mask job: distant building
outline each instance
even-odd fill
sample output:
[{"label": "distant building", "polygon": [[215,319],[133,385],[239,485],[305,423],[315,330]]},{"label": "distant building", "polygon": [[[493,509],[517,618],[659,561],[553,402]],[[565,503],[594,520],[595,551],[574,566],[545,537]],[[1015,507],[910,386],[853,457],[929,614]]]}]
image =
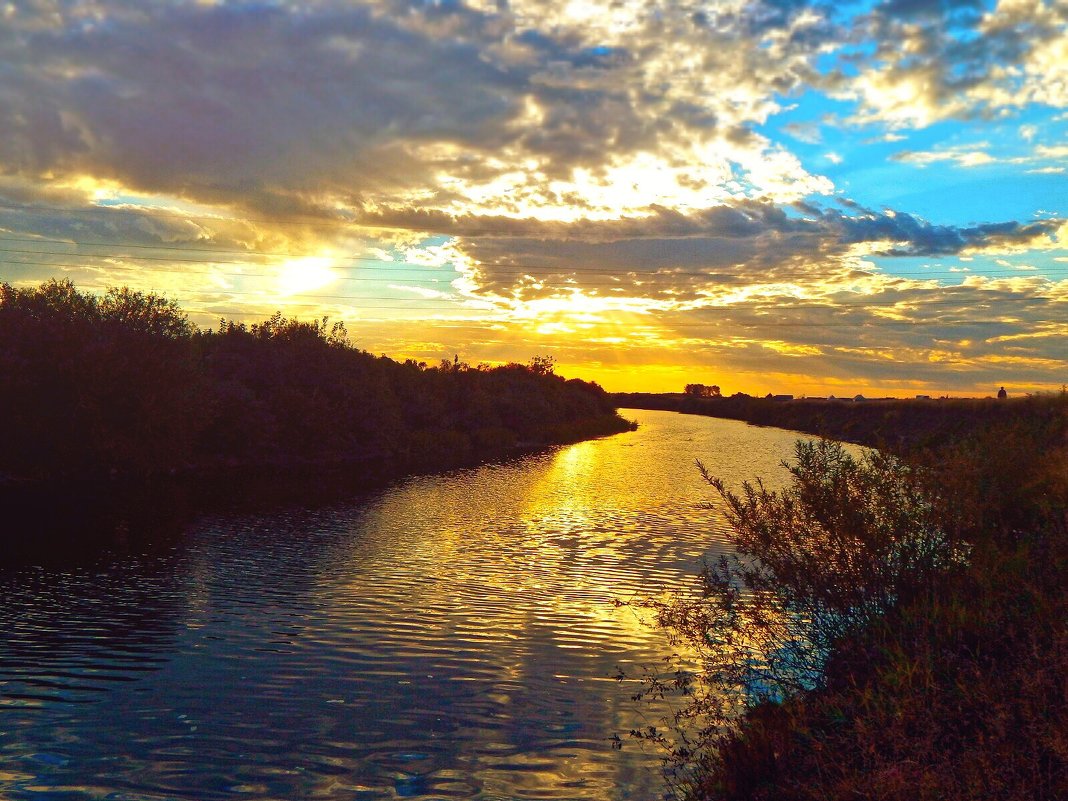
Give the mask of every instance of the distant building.
[{"label": "distant building", "polygon": [[791,394],[777,394],[772,396],[772,399],[776,401],[786,401],[793,400],[794,396]]},{"label": "distant building", "polygon": [[929,395],[917,395],[914,397],[918,400],[929,400],[931,399]]},{"label": "distant building", "polygon": [[997,394],[998,399],[1007,399],[1007,393],[1003,385],[999,390]]},{"label": "distant building", "polygon": [[854,402],[862,402],[866,400],[866,399],[862,394],[858,394],[853,398]]}]

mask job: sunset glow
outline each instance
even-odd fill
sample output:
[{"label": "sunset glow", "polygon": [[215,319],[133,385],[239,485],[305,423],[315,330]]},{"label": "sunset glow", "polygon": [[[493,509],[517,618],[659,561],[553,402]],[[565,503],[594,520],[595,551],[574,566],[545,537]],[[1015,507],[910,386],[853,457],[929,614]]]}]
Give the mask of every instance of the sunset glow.
[{"label": "sunset glow", "polygon": [[689,382],[717,383],[725,392],[872,395],[1021,393],[1054,390],[1068,380],[1068,146],[1068,2],[1001,0],[931,4],[888,0],[845,4],[751,0],[658,4],[627,2],[270,3],[160,3],[150,13],[118,0],[41,1],[0,8],[0,280],[26,287],[57,276],[93,292],[120,285],[165,292],[205,327],[224,317],[252,322],[274,313],[345,321],[354,344],[371,352],[435,363],[444,358],[495,364],[551,354],[564,375],[595,379],[611,390],[677,391]]},{"label": "sunset glow", "polygon": [[325,288],[336,281],[337,277],[331,268],[331,259],[323,257],[306,257],[285,262],[280,269],[278,281],[278,289],[282,294],[291,295],[306,293]]}]

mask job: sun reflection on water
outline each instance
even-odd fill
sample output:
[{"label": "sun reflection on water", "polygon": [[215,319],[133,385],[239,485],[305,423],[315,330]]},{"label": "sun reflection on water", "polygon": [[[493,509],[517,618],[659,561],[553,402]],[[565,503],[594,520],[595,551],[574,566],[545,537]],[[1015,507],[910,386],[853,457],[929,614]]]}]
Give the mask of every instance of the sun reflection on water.
[{"label": "sun reflection on water", "polygon": [[[0,775],[0,795],[21,801],[40,789],[92,785],[101,796],[120,791],[147,797],[168,786],[203,799],[226,798],[239,786],[255,797],[560,799],[652,799],[663,795],[656,754],[629,747],[616,753],[609,738],[655,721],[657,711],[632,702],[633,685],[613,679],[621,669],[634,676],[672,650],[664,635],[615,602],[693,585],[699,557],[723,548],[716,517],[701,506],[710,495],[692,463],[697,457],[733,482],[759,474],[772,477],[795,435],[726,421],[641,412],[639,431],[557,449],[516,461],[403,481],[366,501],[272,515],[204,520],[196,526],[166,570],[125,563],[110,595],[92,571],[76,583],[39,575],[5,585],[0,635],[12,628],[38,653],[49,644],[47,631],[122,632],[98,646],[57,651],[32,669],[64,690],[20,692],[17,650],[0,651],[0,679],[16,675],[15,684],[0,685],[8,725],[0,749],[11,775]],[[166,609],[165,623],[155,635],[133,609]],[[94,676],[129,672],[131,664],[142,669],[85,696]]]}]

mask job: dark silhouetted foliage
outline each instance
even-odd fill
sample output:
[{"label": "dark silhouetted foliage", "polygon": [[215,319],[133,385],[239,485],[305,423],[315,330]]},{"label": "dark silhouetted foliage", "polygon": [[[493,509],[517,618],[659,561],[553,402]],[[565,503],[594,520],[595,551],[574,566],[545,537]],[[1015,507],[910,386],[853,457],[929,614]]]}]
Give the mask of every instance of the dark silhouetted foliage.
[{"label": "dark silhouetted foliage", "polygon": [[717,385],[708,385],[697,383],[686,384],[684,394],[689,397],[704,398],[717,398],[721,397],[721,388]]},{"label": "dark silhouetted foliage", "polygon": [[884,399],[859,402],[843,399],[803,399],[779,400],[769,393],[766,397],[754,397],[740,393],[727,397],[704,397],[687,392],[675,394],[636,393],[617,393],[612,396],[619,407],[673,411],[745,421],[756,425],[773,426],[843,441],[890,449],[895,452],[947,445],[972,436],[975,432],[997,425],[1034,425],[1035,421],[1055,419],[1058,411],[1050,404],[1050,396],[1021,397],[999,402],[994,399]]},{"label": "dark silhouetted foliage", "polygon": [[351,345],[344,324],[288,319],[279,314],[253,326],[222,320],[217,331],[199,331],[173,302],[153,294],[115,288],[102,297],[80,292],[69,282],[51,281],[35,289],[18,289],[0,284],[0,409],[5,445],[0,452],[0,475],[14,480],[269,467],[279,470],[321,464],[379,464],[384,472],[446,467],[533,446],[626,430],[609,397],[595,384],[555,376],[551,357],[536,357],[530,364],[472,368],[453,359],[436,368],[374,356]]}]

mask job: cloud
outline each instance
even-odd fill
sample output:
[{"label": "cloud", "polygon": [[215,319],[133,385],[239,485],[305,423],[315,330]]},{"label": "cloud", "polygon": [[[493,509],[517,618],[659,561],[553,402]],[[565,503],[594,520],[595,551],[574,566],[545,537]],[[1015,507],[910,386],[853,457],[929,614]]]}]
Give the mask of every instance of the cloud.
[{"label": "cloud", "polygon": [[681,201],[705,206],[730,194],[798,196],[832,189],[827,181],[807,175],[796,159],[745,128],[779,108],[772,95],[799,86],[812,69],[814,46],[829,35],[822,15],[783,4],[732,5],[729,12],[698,18],[684,7],[652,11],[640,5],[592,7],[589,15],[562,14],[555,4],[517,3],[509,7],[398,3],[275,5],[165,3],[146,11],[122,2],[103,0],[88,4],[35,3],[11,7],[0,36],[6,78],[0,90],[0,170],[16,175],[84,176],[112,180],[133,191],[243,208],[267,216],[325,214],[369,204],[414,203],[436,208],[550,216],[577,207],[610,213],[632,209],[639,200],[620,201],[635,182],[658,203],[678,195]]},{"label": "cloud", "polygon": [[[641,212],[653,204],[685,209],[707,208],[738,199],[770,199],[784,204],[836,190],[826,177],[809,173],[796,156],[758,130],[789,98],[814,87],[856,99],[858,120],[922,126],[948,116],[986,113],[1020,102],[1057,102],[1065,14],[1060,4],[1002,2],[987,14],[974,2],[932,4],[895,0],[853,19],[826,3],[725,0],[715,6],[601,1],[569,5],[531,0],[414,5],[400,0],[296,5],[161,3],[149,11],[114,0],[69,4],[43,1],[9,6],[0,34],[5,79],[0,89],[0,173],[45,182],[84,179],[113,181],[122,191],[233,209],[268,218],[306,217],[338,222],[367,209],[419,207],[449,212],[555,219],[609,219]],[[950,159],[962,164],[982,164],[982,151],[949,155],[904,154],[904,160]],[[810,144],[821,137],[816,124],[794,122],[782,130]],[[852,73],[820,74],[828,53],[852,62]],[[860,38],[877,43],[870,55],[856,49]],[[997,88],[1013,92],[1011,101],[990,94]]]},{"label": "cloud", "polygon": [[[981,123],[1031,106],[1066,104],[1065,3],[889,0],[867,8],[794,0],[650,3],[633,0],[461,2],[156,3],[150,8],[118,0],[34,0],[3,6],[0,31],[0,248],[9,250],[4,277],[57,273],[174,291],[207,320],[233,309],[269,313],[280,298],[258,284],[325,287],[323,297],[295,291],[285,307],[363,319],[379,347],[413,351],[446,345],[451,325],[491,329],[486,358],[528,345],[534,329],[574,355],[586,347],[601,361],[668,350],[745,369],[816,374],[823,358],[835,376],[927,374],[949,363],[985,376],[994,358],[1032,359],[1035,374],[1051,375],[1049,285],[1021,284],[945,289],[936,281],[896,283],[880,271],[889,259],[1041,251],[1064,246],[1062,212],[1038,221],[948,225],[900,211],[873,211],[842,193],[865,166],[865,152],[826,123],[830,101],[854,123],[880,125],[875,146],[904,139],[903,131],[959,117]],[[985,143],[921,146],[892,156],[888,169],[945,164],[1060,171],[1064,155],[1051,120],[1035,125],[1014,130],[1033,150],[1009,157]],[[1003,302],[1007,321],[977,331],[963,314],[951,317],[960,303]],[[815,164],[840,164],[841,187],[793,152],[795,143],[821,144]],[[816,97],[820,123],[769,121]],[[989,353],[939,342],[966,328],[972,343],[991,342]],[[407,298],[403,313],[364,300],[387,291]],[[364,260],[398,269],[385,284],[361,271]],[[389,329],[389,319],[425,326],[412,334]],[[303,257],[329,265],[316,279]],[[445,292],[468,299],[449,306]]]},{"label": "cloud", "polygon": [[944,162],[950,162],[957,166],[964,167],[975,167],[995,163],[996,159],[984,150],[974,146],[957,146],[933,151],[901,151],[892,155],[891,159],[923,167],[933,163]]},{"label": "cloud", "polygon": [[1031,103],[1057,108],[1068,104],[1068,7],[1064,3],[1026,0],[999,0],[989,9],[986,3],[972,1],[928,3],[917,0],[888,0],[859,20],[854,40],[876,43],[873,56],[854,59],[859,66],[853,75],[841,74],[836,95],[860,103],[851,120],[859,124],[880,123],[892,128],[924,128],[942,120],[993,117],[1018,110]]},{"label": "cloud", "polygon": [[819,144],[822,140],[822,133],[819,125],[814,122],[805,122],[801,123],[795,122],[783,125],[783,131],[792,137],[807,144]]},{"label": "cloud", "polygon": [[412,209],[378,213],[360,218],[365,225],[420,229],[457,238],[460,248],[487,271],[495,266],[529,269],[532,275],[540,271],[579,272],[591,265],[613,270],[644,272],[675,268],[734,269],[739,280],[746,280],[756,270],[774,271],[779,264],[796,273],[793,261],[808,261],[812,274],[822,274],[830,257],[843,257],[856,244],[872,244],[869,253],[897,256],[923,256],[956,254],[967,250],[1052,243],[1065,221],[1055,218],[1025,223],[1011,221],[966,227],[936,225],[906,213],[870,211],[853,205],[851,214],[806,203],[795,213],[768,202],[744,201],[688,213],[655,206],[648,215],[605,221],[582,220],[567,222],[482,216],[458,216]]},{"label": "cloud", "polygon": [[891,161],[913,164],[921,168],[938,163],[950,163],[957,167],[967,168],[998,164],[1005,165],[1042,165],[1030,170],[1034,172],[1060,172],[1061,163],[1068,155],[1068,147],[1057,145],[1034,145],[1025,155],[995,155],[990,152],[991,145],[987,140],[964,145],[943,146],[927,151],[906,150],[895,153],[890,156]]},{"label": "cloud", "polygon": [[759,374],[819,375],[823,387],[838,382],[863,386],[911,385],[945,387],[948,371],[960,385],[975,386],[1001,382],[1008,370],[1019,382],[1047,383],[1053,371],[1065,369],[1066,363],[1060,342],[1068,330],[1063,313],[1068,296],[1068,281],[1037,280],[1008,283],[977,278],[962,286],[935,288],[922,282],[873,281],[863,292],[829,294],[821,298],[797,298],[786,295],[751,298],[724,308],[704,308],[672,315],[665,324],[694,347],[706,350],[698,358],[717,365],[725,377],[739,370]]},{"label": "cloud", "polygon": [[77,18],[75,11],[55,11],[62,23],[42,30],[34,17],[17,12],[0,45],[10,79],[5,80],[0,159],[7,170],[83,174],[112,178],[134,188],[206,200],[231,201],[242,195],[262,196],[263,201],[304,194],[358,196],[381,186],[411,185],[418,177],[409,173],[411,145],[445,132],[483,147],[495,147],[510,138],[507,127],[519,108],[516,78],[481,60],[479,49],[461,40],[420,37],[364,8],[316,13],[266,6],[166,4],[145,14],[124,4],[99,4],[100,25]]}]

